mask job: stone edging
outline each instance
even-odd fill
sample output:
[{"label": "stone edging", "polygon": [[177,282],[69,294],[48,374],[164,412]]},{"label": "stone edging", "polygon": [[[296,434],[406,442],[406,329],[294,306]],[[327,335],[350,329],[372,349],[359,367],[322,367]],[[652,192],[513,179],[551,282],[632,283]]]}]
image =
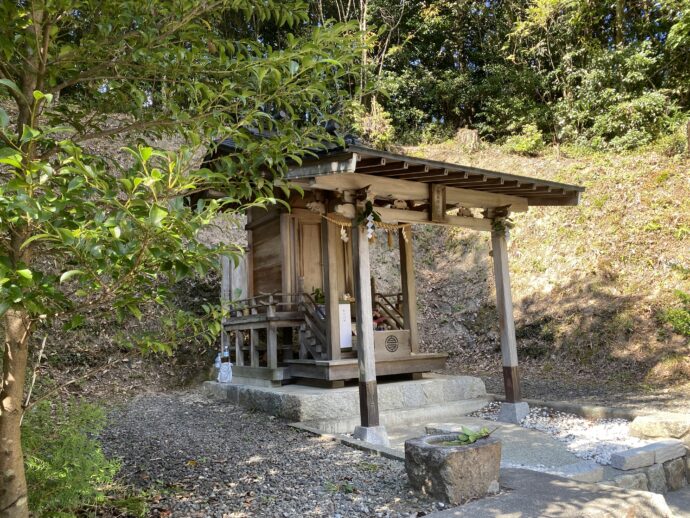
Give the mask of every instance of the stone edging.
[{"label": "stone edging", "polygon": [[382,446],[375,445],[355,439],[343,434],[337,434],[325,433],[317,429],[298,422],[288,423],[290,427],[304,431],[332,441],[337,442],[356,449],[367,452],[393,460],[404,462],[405,458],[404,454],[394,449]]},{"label": "stone edging", "polygon": [[640,489],[662,494],[681,489],[690,483],[690,458],[686,447],[683,441],[672,439],[666,439],[640,447],[630,449],[611,455],[611,467],[617,475],[609,483],[625,489]]},{"label": "stone edging", "polygon": [[[556,401],[550,401],[535,399],[522,399],[531,406],[540,407],[547,407],[558,411],[570,413],[583,417],[593,419],[621,419],[632,420],[636,417],[644,415],[648,415],[653,412],[632,408],[625,408],[583,404],[570,402]],[[495,394],[488,394],[494,401],[505,402],[504,396]]]}]

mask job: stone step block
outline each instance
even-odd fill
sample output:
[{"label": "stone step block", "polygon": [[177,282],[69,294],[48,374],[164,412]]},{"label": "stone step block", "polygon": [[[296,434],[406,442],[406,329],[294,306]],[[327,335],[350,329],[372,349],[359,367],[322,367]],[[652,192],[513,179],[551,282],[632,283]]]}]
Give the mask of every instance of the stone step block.
[{"label": "stone step block", "polygon": [[592,483],[599,482],[604,478],[604,467],[593,461],[583,461],[559,467],[552,470],[549,470],[548,473],[580,482],[588,482]]},{"label": "stone step block", "polygon": [[654,464],[655,460],[655,455],[654,451],[645,450],[641,448],[635,448],[619,452],[611,455],[610,464],[613,468],[626,471],[645,467]]},{"label": "stone step block", "polygon": [[[293,421],[301,422],[315,420],[335,420],[359,417],[359,391],[357,386],[325,389],[299,385],[286,385],[278,387],[261,387],[237,384],[220,384],[216,382],[205,382],[202,389],[205,394],[241,406],[254,409]],[[449,407],[464,406],[468,408],[463,413],[471,412],[484,406],[488,401],[484,383],[480,378],[468,376],[448,376],[433,374],[425,374],[423,379],[379,384],[378,389],[379,410],[383,413],[401,413],[413,411],[423,412],[430,407]],[[475,402],[481,402],[478,407]]]},{"label": "stone step block", "polygon": [[684,458],[678,458],[676,459],[663,463],[667,486],[670,491],[675,491],[687,486],[686,471],[686,464]]},{"label": "stone step block", "polygon": [[638,448],[639,450],[650,451],[654,453],[654,463],[658,464],[685,456],[687,452],[686,444],[682,441],[677,439],[665,439],[667,440],[657,441],[648,445]]},{"label": "stone step block", "polygon": [[655,464],[645,469],[648,480],[648,490],[655,493],[663,494],[667,492],[666,478],[664,469],[662,464]]},{"label": "stone step block", "polygon": [[613,481],[614,485],[623,489],[648,491],[648,483],[647,476],[643,473],[636,473],[634,474],[628,474],[615,477]]}]

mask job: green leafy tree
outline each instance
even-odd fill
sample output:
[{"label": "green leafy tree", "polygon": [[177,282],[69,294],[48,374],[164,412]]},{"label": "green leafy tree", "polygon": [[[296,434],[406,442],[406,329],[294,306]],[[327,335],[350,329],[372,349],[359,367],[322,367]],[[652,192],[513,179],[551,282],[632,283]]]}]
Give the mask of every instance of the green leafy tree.
[{"label": "green leafy tree", "polygon": [[389,96],[377,98],[384,111],[390,114],[397,141],[414,142],[434,131],[451,136],[458,127],[476,127],[485,139],[499,141],[522,132],[526,125],[536,125],[547,141],[574,142],[605,148],[627,148],[646,143],[662,135],[677,122],[677,114],[690,109],[690,5],[687,0],[615,0],[610,2],[565,0],[489,0],[482,2],[467,0],[369,0],[362,2],[335,0],[312,0],[317,17],[334,16],[356,18],[374,37],[374,51],[369,56],[368,74],[377,79]]},{"label": "green leafy tree", "polygon": [[[69,328],[79,326],[94,308],[112,308],[120,315],[139,315],[142,303],[163,301],[165,281],[176,281],[215,266],[218,254],[236,254],[237,247],[207,247],[196,240],[197,233],[221,210],[237,210],[250,200],[274,202],[273,190],[290,188],[281,178],[288,160],[299,161],[305,149],[323,141],[322,121],[338,115],[356,67],[360,39],[348,25],[325,24],[309,28],[308,6],[303,1],[253,0],[117,0],[13,0],[0,3],[0,188],[0,305],[5,335],[2,386],[0,390],[0,517],[27,517],[29,506],[20,437],[20,422],[25,405],[25,376],[33,335],[42,324],[58,319]],[[242,150],[213,163],[212,170],[199,165],[210,143],[231,137]],[[159,149],[158,139],[176,137],[174,151]],[[264,27],[279,27],[279,38],[262,37]],[[115,156],[97,152],[115,138]],[[199,194],[214,193],[213,201]]]}]

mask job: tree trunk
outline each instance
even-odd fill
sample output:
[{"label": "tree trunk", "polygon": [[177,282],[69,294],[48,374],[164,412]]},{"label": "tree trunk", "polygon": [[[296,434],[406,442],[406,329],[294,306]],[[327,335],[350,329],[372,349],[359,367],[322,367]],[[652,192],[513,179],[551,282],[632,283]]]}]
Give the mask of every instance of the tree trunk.
[{"label": "tree trunk", "polygon": [[28,355],[28,343],[30,323],[26,311],[8,310],[5,316],[5,331],[6,337],[3,361],[3,370],[2,387],[0,391],[0,518],[29,518],[28,503],[23,454],[21,444],[20,426],[23,409],[24,386]]},{"label": "tree trunk", "polygon": [[624,30],[625,4],[625,0],[616,0],[615,28],[615,40],[618,45],[622,44],[624,40]]}]

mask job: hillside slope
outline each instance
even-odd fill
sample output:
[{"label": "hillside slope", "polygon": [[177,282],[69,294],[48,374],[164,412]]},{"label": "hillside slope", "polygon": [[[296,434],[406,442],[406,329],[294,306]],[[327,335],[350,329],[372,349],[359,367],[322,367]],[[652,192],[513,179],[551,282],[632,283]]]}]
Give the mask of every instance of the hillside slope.
[{"label": "hillside slope", "polygon": [[[549,152],[537,159],[510,155],[493,146],[474,153],[465,153],[459,143],[451,141],[441,145],[404,149],[412,155],[582,185],[587,188],[578,207],[537,207],[514,217],[516,226],[511,232],[509,251],[520,358],[526,378],[557,379],[565,383],[587,379],[621,388],[648,388],[660,384],[683,383],[690,379],[690,363],[687,338],[674,333],[658,316],[679,302],[674,290],[690,291],[690,162],[681,156],[668,157],[652,152],[619,155],[597,154],[568,158]],[[437,227],[418,227],[415,238],[422,339],[427,350],[451,352],[449,370],[499,375],[501,369],[488,236],[465,230],[441,230]],[[395,259],[375,259],[375,263],[395,263]]]},{"label": "hillside slope", "polygon": [[[487,146],[473,154],[464,152],[460,143],[451,141],[441,145],[404,149],[408,154],[583,185],[587,188],[578,207],[546,207],[516,215],[509,245],[510,263],[520,360],[528,396],[535,384],[542,383],[541,393],[551,393],[558,387],[580,387],[579,391],[658,388],[686,383],[690,378],[688,339],[675,333],[658,318],[661,312],[678,304],[674,290],[690,291],[690,161],[679,157],[672,158],[651,152],[620,155],[603,154],[564,158],[549,152],[535,159],[506,154],[500,148]],[[448,372],[483,375],[491,390],[502,391],[500,348],[488,235],[477,232],[422,225],[415,227],[414,238],[421,339],[425,350],[449,352]],[[174,357],[158,356],[136,359],[122,344],[122,338],[161,328],[164,315],[154,307],[148,308],[142,321],[115,322],[110,313],[93,314],[84,328],[66,334],[57,322],[52,328],[41,373],[51,379],[48,388],[70,381],[65,393],[123,394],[195,382],[207,375],[215,350],[191,338],[181,341]],[[399,289],[399,259],[396,245],[390,250],[382,234],[372,248],[372,271],[382,292]],[[205,301],[214,302],[219,291],[219,278],[215,275],[175,288],[177,307],[197,311]],[[217,222],[204,233],[204,240],[244,242],[241,220]]]}]

